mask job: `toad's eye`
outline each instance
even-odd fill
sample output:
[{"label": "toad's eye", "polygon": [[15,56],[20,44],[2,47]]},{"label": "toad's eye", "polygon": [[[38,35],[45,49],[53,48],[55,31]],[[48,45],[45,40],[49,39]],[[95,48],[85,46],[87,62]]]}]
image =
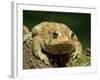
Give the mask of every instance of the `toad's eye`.
[{"label": "toad's eye", "polygon": [[74,37],[74,32],[72,32],[71,35],[71,37]]},{"label": "toad's eye", "polygon": [[58,33],[57,32],[53,32],[53,37],[55,40],[58,36]]}]

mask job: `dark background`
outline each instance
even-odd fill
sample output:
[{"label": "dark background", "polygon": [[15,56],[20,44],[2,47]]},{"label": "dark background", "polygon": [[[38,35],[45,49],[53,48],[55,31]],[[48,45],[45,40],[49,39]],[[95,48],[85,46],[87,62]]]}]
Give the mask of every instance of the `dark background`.
[{"label": "dark background", "polygon": [[61,12],[54,12],[40,11],[34,11],[24,10],[23,13],[23,24],[27,26],[31,30],[32,27],[37,24],[44,21],[49,21],[60,22],[65,24],[69,26],[74,32],[78,37],[82,44],[84,48],[91,47],[91,14],[83,13],[75,13]]}]

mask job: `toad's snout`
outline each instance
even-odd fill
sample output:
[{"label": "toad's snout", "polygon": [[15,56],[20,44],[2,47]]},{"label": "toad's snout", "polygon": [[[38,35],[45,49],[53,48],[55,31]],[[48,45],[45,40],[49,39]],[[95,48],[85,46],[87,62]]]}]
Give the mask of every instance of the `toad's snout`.
[{"label": "toad's snout", "polygon": [[75,49],[74,43],[71,41],[67,41],[57,44],[49,46],[48,49],[49,53],[56,55],[59,55],[68,53],[74,51]]}]

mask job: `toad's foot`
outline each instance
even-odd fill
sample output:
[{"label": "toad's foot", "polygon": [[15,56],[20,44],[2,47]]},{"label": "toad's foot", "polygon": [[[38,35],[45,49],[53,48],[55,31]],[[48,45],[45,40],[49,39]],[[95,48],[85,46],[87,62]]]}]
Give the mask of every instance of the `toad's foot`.
[{"label": "toad's foot", "polygon": [[48,59],[47,55],[46,55],[41,52],[38,53],[38,58],[41,58],[39,59],[45,63],[45,64],[50,65],[50,63]]}]

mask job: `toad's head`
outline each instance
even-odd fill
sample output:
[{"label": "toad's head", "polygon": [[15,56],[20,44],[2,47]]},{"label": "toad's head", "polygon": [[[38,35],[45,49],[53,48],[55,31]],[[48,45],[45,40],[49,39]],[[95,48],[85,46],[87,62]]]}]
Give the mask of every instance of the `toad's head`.
[{"label": "toad's head", "polygon": [[41,49],[51,54],[56,55],[60,55],[68,53],[75,51],[75,44],[74,42],[76,38],[77,40],[77,37],[75,37],[72,31],[73,30],[69,30],[71,29],[66,25],[62,23],[50,22],[43,22],[39,24],[34,27],[33,26],[32,32],[34,36],[37,36],[41,45]]}]

